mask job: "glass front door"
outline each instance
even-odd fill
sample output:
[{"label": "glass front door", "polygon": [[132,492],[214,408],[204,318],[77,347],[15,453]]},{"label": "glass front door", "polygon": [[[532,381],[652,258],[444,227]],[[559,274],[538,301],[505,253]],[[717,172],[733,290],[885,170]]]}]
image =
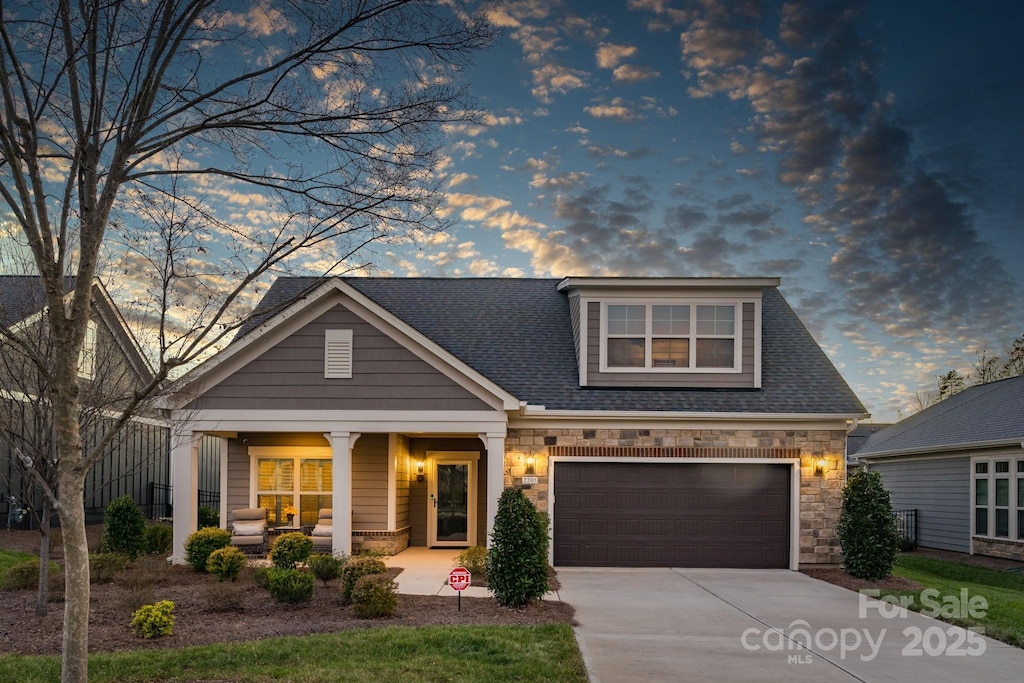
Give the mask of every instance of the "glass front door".
[{"label": "glass front door", "polygon": [[455,546],[462,547],[475,545],[476,461],[463,459],[458,460],[438,459],[434,461],[428,500],[428,543],[432,546]]}]

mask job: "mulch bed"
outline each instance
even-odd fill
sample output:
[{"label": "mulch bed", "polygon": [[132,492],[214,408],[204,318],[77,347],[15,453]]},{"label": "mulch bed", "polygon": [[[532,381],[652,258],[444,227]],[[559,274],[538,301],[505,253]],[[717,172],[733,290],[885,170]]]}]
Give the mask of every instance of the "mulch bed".
[{"label": "mulch bed", "polygon": [[[110,583],[92,585],[90,620],[90,651],[110,651],[172,648],[226,642],[249,641],[278,636],[297,636],[385,626],[469,625],[528,625],[552,623],[574,623],[572,606],[560,602],[540,601],[518,610],[503,608],[492,598],[463,598],[460,612],[455,597],[399,595],[396,615],[386,619],[368,620],[356,618],[349,607],[341,606],[338,581],[326,586],[317,581],[312,602],[299,607],[276,603],[265,590],[255,584],[250,574],[243,574],[236,583],[220,583],[213,577],[151,559],[142,562]],[[63,605],[59,595],[51,603],[48,615],[35,616],[35,590],[0,591],[0,651],[5,653],[58,654],[61,648]],[[175,635],[148,641],[134,636],[130,627],[132,611],[141,604],[167,599],[175,602]],[[38,550],[38,532],[10,532],[0,530],[0,547],[32,553]],[[61,558],[59,532],[54,535],[55,559]],[[90,547],[99,537],[90,527]],[[144,587],[156,579],[155,586]]]}]

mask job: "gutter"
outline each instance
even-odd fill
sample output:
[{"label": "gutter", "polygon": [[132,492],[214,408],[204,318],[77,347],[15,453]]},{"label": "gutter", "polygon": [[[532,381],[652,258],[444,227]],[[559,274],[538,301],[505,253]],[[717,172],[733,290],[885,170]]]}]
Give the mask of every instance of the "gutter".
[{"label": "gutter", "polygon": [[857,454],[859,459],[871,461],[899,457],[909,455],[927,454],[954,451],[965,451],[1007,447],[1018,447],[1024,450],[1024,441],[1018,438],[1000,440],[939,445],[920,448],[908,448],[885,451],[864,455]]},{"label": "gutter", "polygon": [[613,411],[591,410],[548,410],[541,406],[526,405],[520,407],[520,415],[524,417],[535,417],[566,420],[590,418],[615,419],[688,420],[724,421],[745,420],[766,420],[799,422],[806,421],[833,420],[856,420],[866,418],[867,414],[768,413],[726,412],[664,411]]}]

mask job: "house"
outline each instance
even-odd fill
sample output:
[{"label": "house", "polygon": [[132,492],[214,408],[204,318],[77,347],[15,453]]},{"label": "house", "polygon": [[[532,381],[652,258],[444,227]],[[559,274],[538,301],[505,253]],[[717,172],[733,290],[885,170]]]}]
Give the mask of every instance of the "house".
[{"label": "house", "polygon": [[[102,283],[97,279],[92,286],[92,314],[79,364],[84,412],[82,427],[86,444],[111,422],[119,398],[148,383],[154,373],[136,339]],[[169,427],[154,416],[141,416],[133,420],[91,470],[85,484],[87,522],[101,522],[104,508],[115,498],[128,494],[153,517],[168,514],[169,466]],[[45,381],[23,354],[18,353],[12,344],[0,344],[0,423],[0,516],[6,521],[12,498],[40,509],[42,491],[20,470],[14,453],[44,451],[53,447],[46,425],[50,414],[38,398]],[[48,334],[42,319],[47,307],[40,279],[35,276],[0,275],[0,325],[46,354]],[[65,292],[70,296],[76,282],[72,276],[64,279]],[[220,461],[207,458],[204,465],[218,466]],[[204,479],[219,483],[217,473]],[[21,526],[30,524],[29,519],[22,519]]]},{"label": "house", "polygon": [[1024,561],[1024,375],[968,388],[870,437],[856,455],[871,469],[881,472],[895,509],[917,509],[917,539],[919,546],[1014,559]]},{"label": "house", "polygon": [[[265,506],[271,526],[290,529],[313,524],[318,507],[334,508],[333,549],[346,553],[372,547],[395,553],[408,546],[461,547],[487,543],[500,493],[507,486],[521,487],[551,521],[554,565],[753,567],[797,567],[800,563],[837,562],[841,554],[833,529],[840,506],[847,428],[866,411],[779,293],[776,278],[632,278],[570,277],[562,279],[282,278],[275,282],[233,344],[177,381],[165,402],[177,435],[171,454],[175,490],[194,489],[198,439],[209,434],[221,440],[222,520],[232,508]],[[196,510],[175,506],[173,559],[182,562],[184,540],[195,527]]]}]

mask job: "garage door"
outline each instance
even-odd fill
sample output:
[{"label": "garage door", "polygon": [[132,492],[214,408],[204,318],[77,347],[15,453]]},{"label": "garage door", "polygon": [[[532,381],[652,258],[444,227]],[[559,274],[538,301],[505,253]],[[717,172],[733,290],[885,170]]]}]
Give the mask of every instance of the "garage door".
[{"label": "garage door", "polygon": [[790,492],[790,465],[761,464],[557,462],[554,467],[554,560],[555,566],[692,567],[786,568],[789,560]]}]

